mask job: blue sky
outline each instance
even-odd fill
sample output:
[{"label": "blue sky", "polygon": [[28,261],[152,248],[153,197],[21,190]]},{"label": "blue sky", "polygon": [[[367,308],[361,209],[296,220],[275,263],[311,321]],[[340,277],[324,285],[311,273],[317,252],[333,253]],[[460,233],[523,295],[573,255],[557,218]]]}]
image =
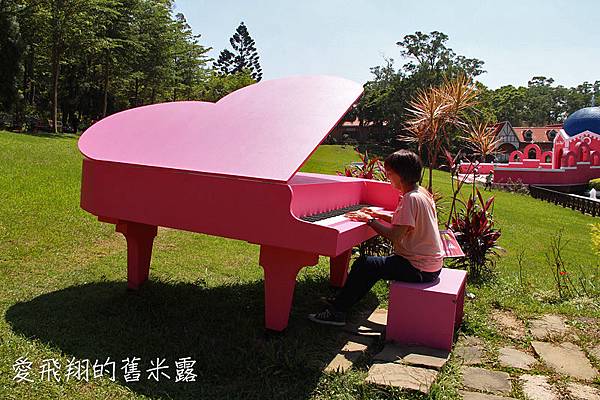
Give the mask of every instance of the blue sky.
[{"label": "blue sky", "polygon": [[573,0],[569,1],[547,0],[494,1],[488,0],[472,1],[466,0],[426,1],[306,0],[294,2],[281,0],[237,1],[176,0],[176,12],[183,12],[195,33],[202,35],[201,43],[214,49],[208,54],[215,59],[221,50],[229,46],[228,41],[241,21],[244,21],[256,43],[263,72],[263,80],[299,74],[328,74],[340,76],[362,83],[372,78],[370,67],[384,64],[384,57],[395,59],[396,68],[403,64],[396,42],[416,31],[428,32],[436,30],[446,33],[449,37],[448,45],[458,54],[483,59],[486,72],[478,79],[492,89],[506,84],[525,85],[532,76],[554,77],[556,85],[574,86],[585,81],[593,82],[600,79],[600,0]]}]

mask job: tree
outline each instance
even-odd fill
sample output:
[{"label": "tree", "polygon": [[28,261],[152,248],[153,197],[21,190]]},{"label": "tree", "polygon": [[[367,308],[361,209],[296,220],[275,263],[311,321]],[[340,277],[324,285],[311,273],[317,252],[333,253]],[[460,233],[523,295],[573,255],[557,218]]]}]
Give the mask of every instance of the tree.
[{"label": "tree", "polygon": [[511,85],[507,85],[493,91],[491,102],[491,107],[494,111],[498,121],[510,121],[512,125],[517,126],[523,125],[527,119],[526,111],[527,89],[523,87],[519,87],[517,88]]},{"label": "tree", "polygon": [[216,102],[223,97],[236,90],[254,83],[255,81],[247,70],[233,74],[229,74],[225,75],[221,73],[211,72],[203,83],[200,89],[199,98],[204,101]]},{"label": "tree", "polygon": [[[19,40],[15,41],[15,21],[11,21],[10,35],[2,33],[0,40],[4,57],[0,62],[0,69],[6,65],[23,67],[15,72],[1,71],[0,86],[12,87],[12,97],[16,89],[23,94],[17,98],[13,112],[17,124],[25,123],[30,126],[51,116],[55,127],[60,126],[58,119],[62,116],[63,126],[69,125],[71,129],[84,128],[92,121],[129,107],[161,101],[198,99],[208,91],[210,72],[206,65],[209,60],[205,55],[209,49],[200,44],[200,35],[194,35],[182,14],[173,15],[173,0],[0,0],[0,10],[11,9],[9,14],[15,16],[17,25],[21,27]],[[22,55],[13,55],[6,45],[20,41],[22,45]],[[223,87],[233,87],[242,83],[239,76],[230,79],[239,83],[226,82]],[[6,19],[2,13],[0,29]]]},{"label": "tree", "polygon": [[235,74],[245,70],[250,71],[251,77],[257,82],[262,79],[262,70],[259,63],[259,57],[255,47],[255,43],[243,22],[241,22],[237,29],[235,34],[230,39],[230,44],[235,52],[225,49],[221,52],[217,61],[213,67],[224,74]]},{"label": "tree", "polygon": [[14,14],[16,10],[9,6],[10,3],[3,0],[0,3],[0,53],[2,56],[0,59],[0,75],[2,78],[0,81],[0,110],[8,111],[12,109],[18,96],[18,86],[17,79],[22,69],[23,42],[21,37],[20,26]]},{"label": "tree", "polygon": [[51,99],[52,105],[52,117],[54,132],[58,132],[58,108],[59,84],[61,69],[61,65],[65,51],[73,41],[77,41],[81,42],[81,35],[88,31],[80,27],[91,21],[87,12],[93,5],[93,0],[46,0],[42,2],[47,6],[50,34],[48,38],[47,46],[50,56],[52,87],[52,95]]},{"label": "tree", "polygon": [[481,68],[485,62],[474,58],[468,58],[462,55],[458,55],[450,48],[445,45],[449,37],[442,32],[434,31],[427,34],[418,31],[411,35],[406,35],[403,40],[396,43],[401,49],[400,52],[403,57],[409,60],[403,67],[407,74],[418,77],[422,88],[426,88],[432,86],[437,86],[443,83],[444,79],[456,77],[460,74],[464,74],[471,79],[485,72]]},{"label": "tree", "polygon": [[542,126],[551,123],[557,122],[560,118],[561,113],[560,106],[555,98],[556,89],[551,86],[554,81],[552,78],[547,78],[543,76],[535,76],[528,83],[528,87],[526,99],[526,118],[529,125],[538,126]]},{"label": "tree", "polygon": [[565,112],[567,116],[581,108],[591,106],[592,104],[592,97],[595,97],[595,105],[600,105],[600,80],[597,80],[592,84],[588,82],[584,82],[576,87],[567,89],[566,95]]},{"label": "tree", "polygon": [[406,35],[402,41],[396,42],[400,49],[400,53],[407,61],[400,69],[395,70],[392,59],[386,59],[384,65],[370,69],[375,78],[365,84],[365,92],[357,108],[359,112],[359,120],[385,124],[385,129],[390,140],[405,131],[404,121],[410,117],[407,112],[408,101],[416,96],[418,92],[436,86],[440,86],[446,81],[462,76],[472,79],[484,72],[481,68],[484,61],[459,55],[446,45],[448,36],[440,32],[435,31],[428,34],[417,32],[411,35]]},{"label": "tree", "polygon": [[403,119],[404,112],[402,107],[403,103],[399,105],[398,101],[404,101],[404,87],[402,84],[402,75],[396,72],[393,65],[394,59],[386,59],[384,65],[371,68],[371,72],[375,77],[375,79],[366,83],[364,94],[356,108],[357,113],[361,126],[366,121],[372,122],[378,125],[386,124],[395,127],[400,125]]},{"label": "tree", "polygon": [[208,60],[206,53],[212,48],[206,48],[199,43],[199,39],[201,35],[194,35],[183,14],[180,13],[175,16],[176,25],[176,41],[174,47],[174,70],[173,101],[177,100],[179,95],[186,101],[198,96],[199,87],[206,78],[208,73],[205,67]]}]

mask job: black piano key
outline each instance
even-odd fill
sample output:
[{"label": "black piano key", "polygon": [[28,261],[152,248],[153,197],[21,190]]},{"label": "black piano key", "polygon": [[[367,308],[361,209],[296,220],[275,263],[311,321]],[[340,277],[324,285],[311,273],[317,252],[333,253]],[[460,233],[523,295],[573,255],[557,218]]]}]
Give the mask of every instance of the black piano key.
[{"label": "black piano key", "polygon": [[302,220],[309,222],[317,222],[317,221],[337,216],[342,215],[348,212],[352,211],[356,211],[361,209],[365,207],[370,207],[373,205],[367,204],[358,204],[354,205],[317,214],[306,216],[301,217]]}]

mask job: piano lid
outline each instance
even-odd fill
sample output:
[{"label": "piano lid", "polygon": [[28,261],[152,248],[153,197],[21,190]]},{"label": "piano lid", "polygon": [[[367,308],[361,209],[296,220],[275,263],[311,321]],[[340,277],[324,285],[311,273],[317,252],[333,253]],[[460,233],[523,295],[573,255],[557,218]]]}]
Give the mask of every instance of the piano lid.
[{"label": "piano lid", "polygon": [[140,165],[285,182],[294,175],[362,93],[362,86],[346,79],[328,76],[299,76],[260,82],[238,90],[214,103],[193,101],[165,103],[131,109],[110,116],[98,122],[85,131],[78,143],[81,153],[90,159]]}]

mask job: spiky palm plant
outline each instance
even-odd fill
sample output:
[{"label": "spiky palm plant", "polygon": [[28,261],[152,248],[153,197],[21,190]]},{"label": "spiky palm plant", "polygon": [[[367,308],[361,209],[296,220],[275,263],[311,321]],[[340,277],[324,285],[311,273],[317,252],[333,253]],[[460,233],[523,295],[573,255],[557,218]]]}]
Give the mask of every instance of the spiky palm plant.
[{"label": "spiky palm plant", "polygon": [[481,162],[485,162],[489,155],[493,154],[496,150],[500,141],[495,130],[486,123],[482,122],[469,126],[469,127],[461,138],[466,142],[468,147],[472,150],[475,156],[479,157]]},{"label": "spiky palm plant", "polygon": [[432,87],[418,92],[416,97],[410,102],[407,110],[412,116],[405,124],[408,133],[401,135],[400,139],[416,143],[419,154],[422,158],[424,152],[426,152],[429,162],[428,168],[429,172],[429,180],[427,189],[432,193],[432,171],[435,165],[444,145],[448,145],[450,141],[450,133],[453,129],[464,130],[470,121],[469,113],[477,103],[477,90],[475,84],[463,75],[451,80],[447,80],[440,88]]}]

